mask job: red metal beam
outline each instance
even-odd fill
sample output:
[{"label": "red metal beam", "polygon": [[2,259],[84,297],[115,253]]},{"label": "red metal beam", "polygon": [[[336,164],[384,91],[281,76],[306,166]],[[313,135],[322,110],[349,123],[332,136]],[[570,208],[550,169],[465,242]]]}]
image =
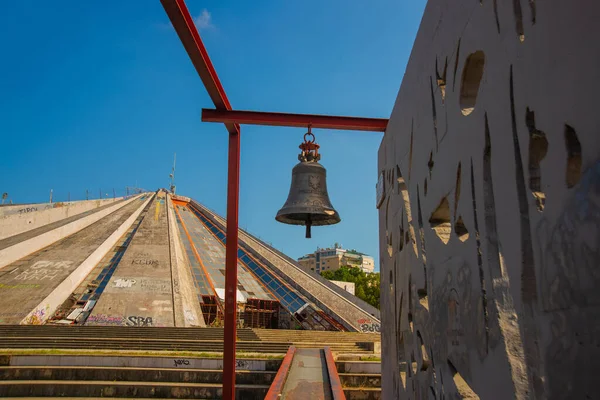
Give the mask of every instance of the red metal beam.
[{"label": "red metal beam", "polygon": [[[231,106],[204,45],[197,30],[184,0],[160,0],[171,22],[200,77],[208,93],[217,109],[231,110]],[[239,126],[227,122],[226,127],[230,133],[240,133]]]},{"label": "red metal beam", "polygon": [[265,112],[215,109],[202,109],[202,122],[214,122],[256,125],[283,126],[292,127],[306,127],[310,125],[314,128],[346,130],[375,131],[385,131],[389,119],[377,118],[370,118],[305,114],[300,114]]},{"label": "red metal beam", "polygon": [[223,399],[230,400],[235,400],[235,369],[237,317],[237,306],[236,295],[237,291],[238,243],[238,235],[239,227],[238,223],[239,203],[240,159],[240,134],[229,133],[228,173],[226,237],[225,286],[224,345],[223,393]]}]

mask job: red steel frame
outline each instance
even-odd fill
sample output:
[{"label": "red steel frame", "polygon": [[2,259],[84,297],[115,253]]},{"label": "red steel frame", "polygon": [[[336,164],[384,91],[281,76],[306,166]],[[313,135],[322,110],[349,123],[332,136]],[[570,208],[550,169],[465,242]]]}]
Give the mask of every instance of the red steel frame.
[{"label": "red steel frame", "polygon": [[313,128],[369,131],[375,131],[384,132],[387,126],[388,119],[321,115],[266,112],[231,110],[207,109],[202,109],[202,122],[216,122],[260,125],[295,127],[306,127],[310,125]]},{"label": "red steel frame", "polygon": [[[238,219],[239,201],[240,143],[240,128],[238,124],[228,123],[225,125],[229,133],[227,208],[226,255],[224,337],[223,380],[223,399],[231,400],[235,398],[236,318],[237,314],[236,300],[237,278]],[[231,106],[229,102],[187,7],[184,0],[160,0],[170,20],[200,77],[212,101],[217,109],[231,110]]]},{"label": "red steel frame", "polygon": [[[342,117],[296,114],[264,113],[241,111],[233,111],[187,7],[184,0],[160,0],[170,20],[217,110],[206,110],[202,113],[207,119],[211,111],[215,122],[220,118],[228,118],[223,121],[229,133],[227,207],[225,299],[225,319],[223,374],[223,400],[234,400],[235,394],[236,313],[237,265],[240,162],[240,130],[239,123],[286,126],[296,126],[349,130],[384,131],[388,120],[348,117]],[[208,116],[204,115],[208,111]]]}]

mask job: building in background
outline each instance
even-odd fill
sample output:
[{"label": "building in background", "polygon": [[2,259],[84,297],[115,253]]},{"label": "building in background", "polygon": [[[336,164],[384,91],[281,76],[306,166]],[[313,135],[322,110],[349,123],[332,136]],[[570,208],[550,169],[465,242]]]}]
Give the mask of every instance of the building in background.
[{"label": "building in background", "polygon": [[342,266],[356,267],[361,268],[364,272],[369,273],[374,272],[374,260],[371,256],[352,250],[345,250],[337,242],[333,248],[317,249],[314,253],[308,254],[299,258],[298,262],[304,270],[319,273],[330,270],[333,271],[338,269]]},{"label": "building in background", "polygon": [[338,281],[330,280],[330,282],[343,289],[349,293],[353,295],[355,295],[355,283],[353,282]]}]

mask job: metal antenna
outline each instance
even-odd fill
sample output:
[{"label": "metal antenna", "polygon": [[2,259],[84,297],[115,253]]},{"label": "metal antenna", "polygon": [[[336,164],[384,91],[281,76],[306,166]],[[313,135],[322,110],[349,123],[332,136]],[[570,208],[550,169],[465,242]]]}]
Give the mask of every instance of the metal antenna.
[{"label": "metal antenna", "polygon": [[176,153],[174,153],[174,161],[172,169],[172,173],[170,175],[171,182],[170,185],[170,190],[174,195],[175,193],[175,188],[174,181],[176,162]]}]

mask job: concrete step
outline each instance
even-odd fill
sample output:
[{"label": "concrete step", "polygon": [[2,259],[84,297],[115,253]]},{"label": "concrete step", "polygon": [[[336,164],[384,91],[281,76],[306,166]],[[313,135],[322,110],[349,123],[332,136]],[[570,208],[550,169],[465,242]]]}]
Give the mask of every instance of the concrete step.
[{"label": "concrete step", "polygon": [[[206,338],[207,339],[223,339],[223,328],[196,328],[150,327],[115,327],[93,326],[68,326],[46,325],[42,326],[22,325],[0,325],[0,337],[19,337],[24,336],[47,337],[88,337],[133,338],[176,339],[187,339],[194,340]],[[237,337],[246,341],[256,340],[260,340],[256,334],[250,329],[237,329]]]},{"label": "concrete step", "polygon": [[366,387],[371,388],[381,388],[381,374],[350,373],[338,373],[341,383],[344,388],[362,388]]},{"label": "concrete step", "polygon": [[336,363],[336,367],[339,373],[354,373],[377,374],[381,374],[381,361],[342,361],[338,360]]},{"label": "concrete step", "polygon": [[[93,349],[116,350],[175,351],[222,352],[224,347],[223,340],[209,341],[173,340],[169,341],[158,339],[124,339],[102,338],[55,338],[51,337],[43,338],[21,337],[0,338],[2,348],[37,349],[45,348],[50,349]],[[236,345],[237,350],[241,352],[285,353],[292,343],[276,343],[251,341],[247,342],[238,341]],[[330,344],[332,351],[340,353],[369,354],[369,351],[352,344]],[[315,347],[315,344],[303,343],[298,347]],[[326,344],[321,343],[316,346],[321,347]]]},{"label": "concrete step", "polygon": [[[0,367],[0,380],[13,381],[27,380],[32,381],[42,380],[65,381],[121,381],[144,382],[168,382],[191,383],[222,383],[223,371],[211,369],[170,368],[104,367],[92,366],[88,367],[74,366],[12,366],[10,367]],[[243,384],[270,385],[277,371],[250,371],[236,370],[236,383]]]},{"label": "concrete step", "polygon": [[344,388],[344,393],[347,400],[377,400],[381,399],[381,388]]},{"label": "concrete step", "polygon": [[[38,380],[34,381],[22,380],[13,380],[11,381],[0,381],[0,397],[50,397],[113,397],[182,398],[213,399],[222,397],[222,383],[216,383],[143,382],[84,381]],[[241,385],[236,385],[236,399],[245,400],[263,400],[269,388],[269,385]]]}]

